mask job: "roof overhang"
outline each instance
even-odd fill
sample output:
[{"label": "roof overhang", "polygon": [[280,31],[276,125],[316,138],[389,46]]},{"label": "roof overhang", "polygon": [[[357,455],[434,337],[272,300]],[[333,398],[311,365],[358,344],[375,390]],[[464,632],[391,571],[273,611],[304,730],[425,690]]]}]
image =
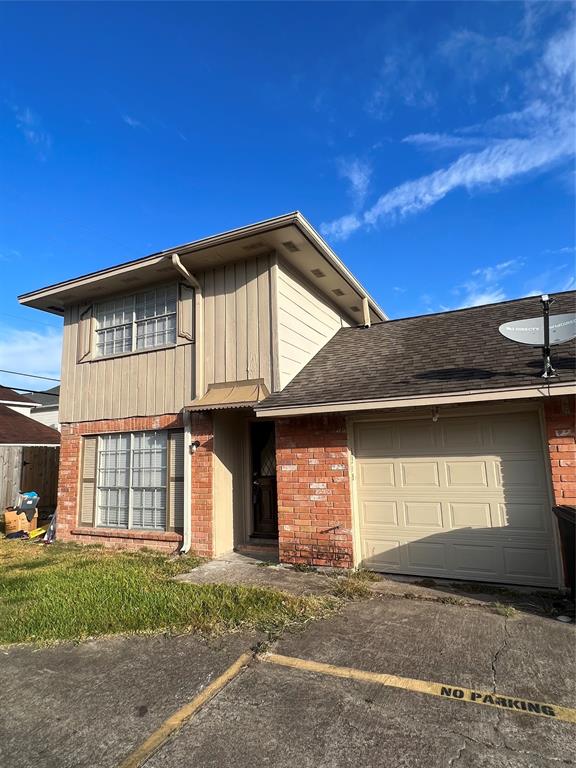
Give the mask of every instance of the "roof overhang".
[{"label": "roof overhang", "polygon": [[211,384],[205,394],[185,407],[186,411],[199,411],[253,408],[270,394],[262,379]]},{"label": "roof overhang", "polygon": [[304,275],[310,283],[329,296],[332,302],[354,321],[362,322],[362,298],[368,299],[371,321],[386,320],[388,317],[322,238],[298,211],[171,248],[145,257],[26,293],[18,297],[21,304],[61,315],[67,305],[97,301],[117,293],[142,290],[162,280],[167,281],[172,276],[176,279],[177,273],[171,261],[172,254],[177,253],[185,267],[193,273],[228,263],[274,252]]},{"label": "roof overhang", "polygon": [[256,409],[256,416],[261,417],[286,417],[313,414],[343,412],[341,413],[390,409],[397,409],[422,406],[439,406],[447,404],[473,403],[536,398],[546,398],[552,396],[569,395],[574,396],[576,392],[576,383],[572,382],[568,384],[545,385],[541,384],[531,387],[490,390],[475,390],[398,398],[381,399],[369,401],[354,401],[334,403],[314,404],[277,407],[264,407]]}]

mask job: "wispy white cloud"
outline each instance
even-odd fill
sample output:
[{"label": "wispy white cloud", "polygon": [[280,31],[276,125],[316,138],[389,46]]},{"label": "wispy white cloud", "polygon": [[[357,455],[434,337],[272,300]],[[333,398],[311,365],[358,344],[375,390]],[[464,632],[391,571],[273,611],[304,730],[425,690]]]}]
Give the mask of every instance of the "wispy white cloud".
[{"label": "wispy white cloud", "polygon": [[[527,79],[530,84],[525,105],[522,109],[497,116],[483,125],[470,127],[476,134],[483,129],[489,141],[485,147],[476,152],[465,152],[449,165],[419,178],[405,182],[382,194],[374,204],[362,212],[355,212],[321,225],[322,233],[335,240],[346,238],[359,229],[373,227],[380,223],[393,223],[409,215],[424,211],[439,202],[454,190],[463,189],[469,192],[498,186],[526,175],[544,171],[574,155],[574,94],[576,90],[576,53],[574,43],[574,27],[570,26],[551,39]],[[457,133],[465,135],[466,128]]]},{"label": "wispy white cloud", "polygon": [[362,206],[365,200],[369,187],[372,174],[372,167],[368,162],[355,158],[340,158],[338,161],[338,168],[340,177],[345,179],[349,182],[350,188],[350,194],[355,205]]},{"label": "wispy white cloud", "polygon": [[127,114],[123,114],[121,117],[123,122],[127,125],[132,128],[147,128],[142,122],[131,116]]},{"label": "wispy white cloud", "polygon": [[523,262],[519,259],[512,259],[499,263],[493,266],[489,266],[475,269],[472,273],[473,277],[480,278],[487,283],[493,283],[507,276],[515,273],[523,266]]},{"label": "wispy white cloud", "polygon": [[542,254],[549,255],[565,255],[576,254],[576,246],[566,246],[556,249],[546,249]]},{"label": "wispy white cloud", "polygon": [[[21,330],[3,324],[0,330],[0,369],[24,371],[42,376],[59,378],[60,374],[62,337],[61,331],[53,329],[48,329],[44,332]],[[38,382],[34,383],[34,379],[5,374],[0,374],[0,382],[9,387],[26,387],[32,389],[38,388]],[[50,382],[46,382],[46,387],[50,386]]]},{"label": "wispy white cloud", "polygon": [[435,105],[437,100],[437,93],[427,82],[427,62],[417,51],[404,49],[400,51],[395,51],[385,57],[366,104],[366,111],[373,117],[380,119],[388,117],[392,108],[392,103],[399,103],[407,107],[429,109]]},{"label": "wispy white cloud", "polygon": [[420,133],[408,135],[401,142],[415,145],[427,149],[437,150],[446,149],[460,149],[484,146],[488,143],[488,139],[484,136],[473,137],[471,136],[461,136],[442,133]]},{"label": "wispy white cloud", "polygon": [[42,161],[46,160],[52,145],[52,138],[50,134],[42,128],[41,121],[38,115],[29,108],[13,105],[12,110],[14,114],[17,129],[24,137],[29,145],[33,147]]}]

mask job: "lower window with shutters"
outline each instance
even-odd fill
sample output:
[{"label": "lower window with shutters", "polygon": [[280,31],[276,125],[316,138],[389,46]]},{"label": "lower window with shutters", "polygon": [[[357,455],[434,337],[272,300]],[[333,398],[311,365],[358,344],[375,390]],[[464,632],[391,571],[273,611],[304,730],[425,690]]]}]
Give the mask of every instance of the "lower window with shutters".
[{"label": "lower window with shutters", "polygon": [[184,453],[183,432],[179,430],[116,433],[85,437],[84,442],[79,521],[81,525],[113,529],[130,529],[147,531],[180,531],[183,524],[183,467]]},{"label": "lower window with shutters", "polygon": [[167,466],[167,433],[160,431],[150,432],[118,433],[100,436],[98,444],[96,518],[98,526],[109,528],[121,528],[147,530],[166,530]]}]

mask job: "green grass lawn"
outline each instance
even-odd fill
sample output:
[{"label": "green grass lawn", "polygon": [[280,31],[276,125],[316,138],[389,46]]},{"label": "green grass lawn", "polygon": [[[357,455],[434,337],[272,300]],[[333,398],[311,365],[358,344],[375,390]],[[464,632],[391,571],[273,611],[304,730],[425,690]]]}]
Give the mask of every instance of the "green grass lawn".
[{"label": "green grass lawn", "polygon": [[94,636],[126,633],[169,632],[223,632],[245,627],[274,632],[328,614],[335,606],[334,598],[296,597],[270,589],[221,585],[196,585],[174,582],[171,577],[195,568],[201,561],[193,557],[169,557],[149,551],[113,551],[98,547],[54,543],[50,546],[0,538],[0,644],[25,642],[50,643],[62,640],[79,640]]}]

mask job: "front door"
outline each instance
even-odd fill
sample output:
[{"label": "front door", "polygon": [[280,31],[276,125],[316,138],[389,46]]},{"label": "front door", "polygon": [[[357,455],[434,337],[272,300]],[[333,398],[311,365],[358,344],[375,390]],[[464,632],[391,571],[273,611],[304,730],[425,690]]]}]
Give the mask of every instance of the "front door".
[{"label": "front door", "polygon": [[275,445],[275,426],[273,422],[251,423],[252,477],[253,529],[252,535],[257,538],[265,538],[276,539],[278,534]]}]

